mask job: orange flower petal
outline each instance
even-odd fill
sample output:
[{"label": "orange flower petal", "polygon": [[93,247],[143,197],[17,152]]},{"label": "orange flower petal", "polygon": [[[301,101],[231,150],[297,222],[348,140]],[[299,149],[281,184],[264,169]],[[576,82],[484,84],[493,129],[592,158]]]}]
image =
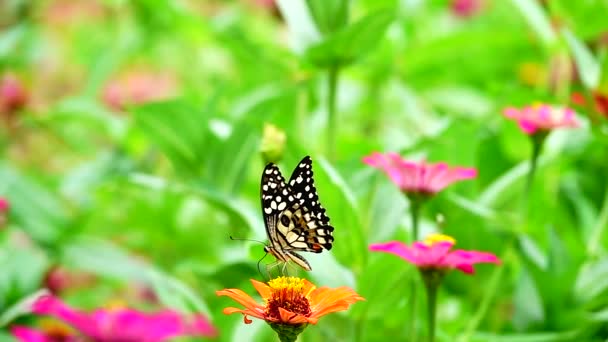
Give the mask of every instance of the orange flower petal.
[{"label": "orange flower petal", "polygon": [[264,318],[263,316],[263,312],[256,311],[247,309],[241,309],[233,307],[228,307],[223,309],[223,313],[227,315],[235,313],[242,313],[243,315],[247,315],[262,319]]},{"label": "orange flower petal", "polygon": [[263,307],[260,305],[251,297],[244,292],[238,289],[226,289],[222,290],[216,291],[217,296],[227,296],[238,302],[238,303],[242,305],[246,308],[252,310],[263,310]]},{"label": "orange flower petal", "polygon": [[316,288],[316,286],[306,279],[303,279],[304,285],[302,292],[305,297],[308,297]]},{"label": "orange flower petal", "polygon": [[310,296],[311,311],[312,311],[311,317],[317,318],[329,313],[346,310],[352,304],[360,300],[364,300],[364,298],[360,296],[353,290],[347,287],[341,287],[333,289],[326,287],[322,287],[313,291]]},{"label": "orange flower petal", "polygon": [[305,316],[291,312],[282,308],[279,308],[279,311],[281,322],[294,325],[297,324],[307,323],[309,321],[308,320]]},{"label": "orange flower petal", "polygon": [[250,279],[250,280],[254,287],[265,301],[269,298],[270,298],[272,293],[272,289],[266,284],[255,280],[254,279]]},{"label": "orange flower petal", "polygon": [[246,309],[241,309],[232,307],[228,307],[223,309],[223,313],[226,314],[239,313],[243,314],[243,319],[245,324],[249,324],[253,321],[246,316],[249,316],[255,317],[261,319],[265,319],[263,313],[264,312],[257,312],[252,310]]}]

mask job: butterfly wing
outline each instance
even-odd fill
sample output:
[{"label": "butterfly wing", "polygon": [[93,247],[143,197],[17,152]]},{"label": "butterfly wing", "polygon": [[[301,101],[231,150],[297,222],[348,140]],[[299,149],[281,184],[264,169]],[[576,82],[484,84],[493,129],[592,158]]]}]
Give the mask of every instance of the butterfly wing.
[{"label": "butterfly wing", "polygon": [[334,229],[330,224],[330,220],[320,202],[314,182],[311,157],[305,156],[296,167],[293,172],[288,183],[290,192],[299,202],[302,205],[303,209],[297,212],[296,219],[304,226],[300,235],[305,235],[313,250],[308,249],[306,250],[318,253],[322,251],[320,247],[330,250],[332,248],[333,238],[332,234]]},{"label": "butterfly wing", "polygon": [[263,172],[261,184],[261,199],[265,225],[270,245],[264,248],[279,260],[285,262],[292,260],[306,270],[310,270],[310,264],[295,251],[303,251],[319,253],[324,249],[330,250],[332,246],[333,238],[332,233],[334,228],[329,223],[329,219],[325,213],[325,209],[320,205],[312,177],[312,162],[310,157],[305,157],[298,165],[292,174],[290,182],[294,186],[286,184],[277,166],[271,163],[267,165]]},{"label": "butterfly wing", "polygon": [[262,176],[261,185],[261,202],[265,226],[268,238],[272,248],[281,248],[281,244],[277,235],[277,226],[281,212],[287,207],[287,202],[289,195],[283,176],[277,166],[270,162],[265,168]]}]

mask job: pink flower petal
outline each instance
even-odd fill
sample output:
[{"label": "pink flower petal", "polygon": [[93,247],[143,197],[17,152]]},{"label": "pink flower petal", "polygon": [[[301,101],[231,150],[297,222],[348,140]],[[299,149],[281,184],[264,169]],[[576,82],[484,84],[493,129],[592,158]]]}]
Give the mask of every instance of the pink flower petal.
[{"label": "pink flower petal", "polygon": [[378,251],[396,255],[420,268],[429,269],[458,269],[468,274],[473,274],[474,270],[473,265],[477,263],[488,263],[501,264],[500,260],[493,254],[484,252],[460,250],[450,251],[454,244],[452,241],[441,241],[435,242],[430,245],[422,242],[414,242],[411,247],[399,241],[390,241],[392,242],[372,244],[368,247],[372,251]]},{"label": "pink flower petal", "polygon": [[153,313],[145,313],[130,309],[105,310],[100,309],[90,313],[81,312],[71,308],[53,296],[43,296],[35,302],[33,308],[34,313],[51,315],[68,323],[78,330],[84,335],[94,340],[106,341],[113,340],[152,342],[157,342],[184,335],[195,336],[214,336],[218,333],[213,326],[201,315],[193,317],[191,320],[176,312],[169,310]]},{"label": "pink flower petal", "polygon": [[579,127],[573,110],[569,108],[559,108],[544,104],[528,106],[518,109],[511,107],[505,108],[503,111],[504,116],[508,118],[516,121],[523,132],[529,135],[535,134],[539,131],[549,131],[556,128],[570,128]]},{"label": "pink flower petal", "polygon": [[14,326],[10,328],[12,334],[19,342],[53,342],[52,338],[48,337],[43,333],[39,331],[27,327],[21,326]]},{"label": "pink flower petal", "polygon": [[389,153],[383,154],[375,152],[370,155],[363,158],[363,162],[369,165],[384,171],[399,189],[405,193],[428,194],[433,194],[442,190],[453,183],[462,180],[474,178],[477,176],[477,170],[472,168],[451,167],[444,163],[431,164],[424,162],[413,162],[402,159],[397,153]]}]

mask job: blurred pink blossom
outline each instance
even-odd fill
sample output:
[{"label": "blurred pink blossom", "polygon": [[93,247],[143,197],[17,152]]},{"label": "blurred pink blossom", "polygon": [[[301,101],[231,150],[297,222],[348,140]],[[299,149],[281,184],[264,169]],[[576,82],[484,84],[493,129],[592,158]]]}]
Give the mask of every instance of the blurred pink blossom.
[{"label": "blurred pink blossom", "polygon": [[467,18],[472,16],[480,12],[484,5],[484,0],[450,0],[450,9],[453,14],[459,17]]},{"label": "blurred pink blossom", "polygon": [[440,163],[432,164],[424,162],[414,162],[405,160],[395,153],[381,153],[375,152],[370,155],[363,158],[363,162],[369,165],[385,172],[393,182],[405,193],[418,194],[434,194],[442,190],[449,185],[457,181],[475,178],[477,175],[477,170],[473,168],[454,167],[450,167],[445,163]]},{"label": "blurred pink blossom", "polygon": [[0,197],[0,214],[8,211],[10,207],[8,200],[7,200],[4,198]]},{"label": "blurred pink blossom", "polygon": [[28,327],[22,326],[14,326],[10,328],[12,334],[19,342],[81,342],[78,337],[73,334],[70,330],[64,329],[54,329],[50,330],[44,329],[40,331]]},{"label": "blurred pink blossom", "polygon": [[474,270],[473,265],[477,263],[489,263],[500,264],[500,260],[494,255],[490,253],[476,251],[458,250],[450,250],[456,242],[450,237],[438,234],[433,234],[422,242],[415,242],[410,246],[398,241],[393,241],[385,243],[376,243],[369,246],[370,250],[393,254],[413,264],[422,270],[450,270],[456,268],[467,274],[473,274]]},{"label": "blurred pink blossom", "polygon": [[69,289],[85,288],[89,287],[97,281],[96,277],[92,274],[79,271],[73,271],[59,265],[53,265],[48,270],[43,279],[44,286],[53,294],[57,295]]},{"label": "blurred pink blossom", "polygon": [[29,95],[24,85],[21,80],[11,73],[5,73],[0,80],[0,115],[3,115],[7,117],[11,116],[17,111],[24,107],[28,103]]},{"label": "blurred pink blossom", "polygon": [[129,73],[122,77],[110,81],[103,90],[102,98],[106,105],[115,110],[124,110],[128,105],[139,104],[166,99],[176,94],[177,82],[172,76],[165,74],[160,74],[141,71]]},{"label": "blurred pink blossom", "polygon": [[[155,313],[145,313],[130,309],[98,309],[90,313],[74,309],[63,302],[58,298],[51,295],[46,295],[39,298],[33,305],[32,309],[33,313],[41,315],[50,315],[67,323],[77,330],[85,337],[95,341],[155,342],[164,341],[179,336],[213,337],[217,335],[217,331],[206,318],[200,315],[191,318],[187,318],[174,311],[167,310]],[[45,341],[32,339],[21,339],[22,342]],[[34,336],[31,332],[28,336]],[[19,332],[23,333],[22,328]]]},{"label": "blurred pink blossom", "polygon": [[0,227],[2,227],[6,221],[6,214],[8,211],[10,207],[9,202],[4,198],[0,197]]},{"label": "blurred pink blossom", "polygon": [[574,128],[579,126],[573,110],[567,107],[559,108],[544,104],[535,104],[518,109],[513,107],[504,108],[503,114],[508,118],[517,121],[522,131],[529,135],[532,135],[538,132],[547,132],[556,128]]}]

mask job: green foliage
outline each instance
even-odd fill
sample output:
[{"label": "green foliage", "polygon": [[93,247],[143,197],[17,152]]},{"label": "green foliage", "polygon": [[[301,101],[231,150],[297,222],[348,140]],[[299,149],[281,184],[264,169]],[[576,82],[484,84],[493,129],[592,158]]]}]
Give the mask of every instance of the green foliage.
[{"label": "green foliage", "polygon": [[[411,240],[410,202],[384,175],[360,161],[373,151],[395,151],[409,159],[476,167],[478,178],[450,186],[426,203],[421,214],[421,236],[437,230],[455,237],[458,248],[488,251],[501,257],[501,267],[479,265],[473,277],[455,271],[446,276],[438,296],[438,341],[605,341],[608,337],[608,179],[608,116],[592,99],[606,89],[608,52],[606,42],[606,1],[489,1],[471,16],[460,16],[451,9],[452,1],[287,0],[272,8],[261,1],[105,1],[0,2],[0,78],[9,73],[20,79],[29,98],[24,107],[7,113],[0,91],[0,196],[11,202],[4,227],[0,218],[0,328],[21,324],[36,326],[38,319],[27,312],[33,298],[49,287],[48,272],[56,267],[95,279],[81,287],[75,281],[59,294],[72,305],[92,310],[117,300],[143,310],[173,309],[206,314],[220,331],[219,341],[276,341],[276,335],[263,321],[244,326],[241,315],[223,315],[222,308],[237,305],[214,291],[234,287],[254,295],[249,279],[266,280],[266,265],[273,261],[254,240],[266,240],[260,205],[260,177],[265,164],[259,148],[264,125],[269,122],[287,135],[285,150],[278,163],[285,176],[305,154],[312,156],[318,194],[335,228],[332,251],[304,254],[314,270],[304,275],[320,286],[350,286],[365,298],[345,312],[325,316],[302,332],[299,341],[359,341],[408,340],[411,320],[421,338],[425,337],[425,302],[417,269],[395,256],[368,252],[369,243]],[[515,123],[504,119],[502,109],[541,101],[561,106],[574,106],[569,97],[576,90],[588,103],[576,107],[580,128],[550,133],[542,150],[525,216],[522,203],[532,144]],[[336,74],[334,126],[328,124],[328,71]],[[411,318],[411,282],[419,283],[418,312]],[[142,298],[134,288],[154,292],[157,302]],[[0,342],[12,338],[0,331]]]}]

